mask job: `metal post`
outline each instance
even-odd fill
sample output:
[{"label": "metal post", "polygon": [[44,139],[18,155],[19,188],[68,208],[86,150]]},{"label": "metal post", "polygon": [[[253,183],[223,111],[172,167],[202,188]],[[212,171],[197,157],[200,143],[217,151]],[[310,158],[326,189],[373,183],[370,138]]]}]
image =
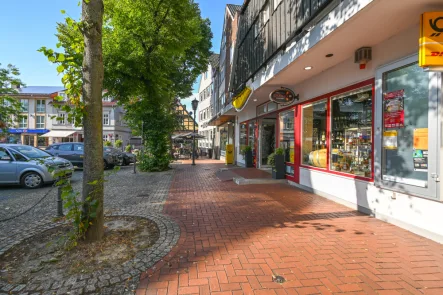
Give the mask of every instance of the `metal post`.
[{"label": "metal post", "polygon": [[133,174],[136,174],[136,170],[137,156],[135,156],[134,167],[133,165],[134,169],[133,167],[134,171],[133,169]]},{"label": "metal post", "polygon": [[64,216],[63,211],[63,205],[62,194],[63,186],[58,186],[57,203],[57,217],[62,217]]},{"label": "metal post", "polygon": [[196,123],[195,119],[196,115],[196,109],[194,112],[193,132],[193,139],[192,156],[192,165],[195,165],[195,128]]}]

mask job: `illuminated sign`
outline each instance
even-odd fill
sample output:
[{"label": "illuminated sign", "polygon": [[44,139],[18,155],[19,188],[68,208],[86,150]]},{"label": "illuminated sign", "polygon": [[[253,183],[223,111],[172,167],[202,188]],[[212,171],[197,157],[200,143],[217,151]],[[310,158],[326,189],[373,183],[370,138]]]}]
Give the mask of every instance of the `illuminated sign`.
[{"label": "illuminated sign", "polygon": [[420,67],[439,67],[443,66],[443,12],[428,12],[422,14],[421,18],[420,37],[419,62]]},{"label": "illuminated sign", "polygon": [[241,91],[240,94],[239,94],[233,98],[232,104],[237,111],[241,111],[244,107],[249,98],[252,94],[253,90],[249,87],[247,87]]},{"label": "illuminated sign", "polygon": [[290,89],[281,87],[283,88],[281,88],[270,93],[270,100],[278,104],[284,105],[288,105],[291,104],[296,98],[298,101],[298,96]]}]

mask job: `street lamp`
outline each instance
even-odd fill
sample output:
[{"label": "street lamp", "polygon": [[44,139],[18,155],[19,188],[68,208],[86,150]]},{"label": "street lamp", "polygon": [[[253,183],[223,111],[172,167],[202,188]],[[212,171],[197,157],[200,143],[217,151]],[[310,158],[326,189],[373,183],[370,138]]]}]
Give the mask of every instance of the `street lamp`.
[{"label": "street lamp", "polygon": [[196,111],[199,103],[197,99],[195,99],[191,102],[192,104],[192,108],[194,112],[193,132],[193,139],[192,156],[192,165],[195,165],[195,135],[196,129],[195,131],[196,125]]}]

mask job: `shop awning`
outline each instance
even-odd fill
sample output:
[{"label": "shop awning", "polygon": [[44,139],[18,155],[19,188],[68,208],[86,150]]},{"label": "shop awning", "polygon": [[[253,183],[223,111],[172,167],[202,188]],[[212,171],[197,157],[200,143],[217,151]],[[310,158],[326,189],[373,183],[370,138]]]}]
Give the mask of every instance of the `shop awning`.
[{"label": "shop awning", "polygon": [[51,131],[41,136],[42,137],[55,137],[62,138],[67,137],[75,133],[77,131]]},{"label": "shop awning", "polygon": [[229,115],[222,115],[218,117],[215,117],[208,122],[207,125],[210,126],[219,126],[231,121],[234,122],[235,120],[235,116]]}]

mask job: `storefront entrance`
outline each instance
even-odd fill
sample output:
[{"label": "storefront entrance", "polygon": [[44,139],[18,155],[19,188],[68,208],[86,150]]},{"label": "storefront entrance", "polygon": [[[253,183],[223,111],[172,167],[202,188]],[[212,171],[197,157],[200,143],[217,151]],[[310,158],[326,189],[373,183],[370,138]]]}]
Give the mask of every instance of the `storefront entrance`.
[{"label": "storefront entrance", "polygon": [[276,127],[276,115],[275,118],[270,117],[260,120],[260,140],[259,144],[260,150],[259,155],[260,153],[260,167],[268,167],[267,162],[268,156],[275,151]]}]

